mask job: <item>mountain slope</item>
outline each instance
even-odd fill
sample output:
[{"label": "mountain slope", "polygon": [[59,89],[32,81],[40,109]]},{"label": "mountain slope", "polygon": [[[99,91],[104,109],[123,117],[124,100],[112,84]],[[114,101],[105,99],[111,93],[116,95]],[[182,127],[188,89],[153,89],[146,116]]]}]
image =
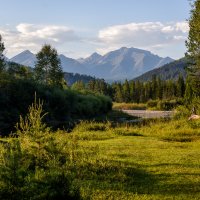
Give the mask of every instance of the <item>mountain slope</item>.
[{"label": "mountain slope", "polygon": [[97,77],[102,78],[109,80],[131,79],[148,71],[157,67],[159,67],[162,65],[173,61],[174,60],[168,57],[166,58],[162,58],[158,56],[151,53],[151,52],[139,49],[122,47],[123,48],[117,49],[119,50],[112,51],[102,56],[95,54],[96,59],[91,59],[91,57],[94,57],[94,54],[90,57],[84,60],[84,62],[82,61],[88,70],[89,74]]},{"label": "mountain slope", "polygon": [[187,62],[186,58],[182,58],[182,59],[175,61],[158,68],[152,70],[147,72],[140,76],[134,79],[134,80],[145,81],[149,81],[153,78],[152,77],[156,75],[156,76],[161,78],[162,80],[177,79],[180,73],[185,79],[186,77],[186,68],[188,65],[188,60]]},{"label": "mountain slope", "polygon": [[[98,78],[103,78],[107,80],[116,80],[131,79],[140,75],[148,71],[161,66],[174,60],[168,57],[164,58],[155,55],[148,51],[134,48],[129,48],[123,47],[117,50],[109,52],[103,56],[96,53],[94,53],[90,56],[88,58],[75,60],[75,59],[69,58],[63,55],[59,55],[61,62],[62,67],[64,72],[84,74],[97,77]],[[9,60],[17,63],[33,67],[36,60],[35,55],[27,50],[17,55]]]},{"label": "mountain slope", "polygon": [[75,73],[86,74],[86,71],[84,65],[80,64],[77,60],[70,58],[67,57],[61,54],[60,56],[59,54],[59,56],[64,73],[65,72]]},{"label": "mountain slope", "polygon": [[23,65],[27,66],[34,67],[36,59],[36,58],[35,54],[34,54],[28,50],[26,50],[24,51],[10,59],[9,60],[9,61],[17,63]]}]

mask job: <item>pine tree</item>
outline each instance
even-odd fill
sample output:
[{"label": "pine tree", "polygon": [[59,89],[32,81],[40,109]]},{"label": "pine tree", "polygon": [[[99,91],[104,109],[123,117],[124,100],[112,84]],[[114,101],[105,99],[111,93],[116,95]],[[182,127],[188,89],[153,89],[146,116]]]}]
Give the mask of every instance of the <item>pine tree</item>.
[{"label": "pine tree", "polygon": [[61,86],[63,82],[63,75],[64,77],[62,70],[60,60],[58,57],[57,51],[49,45],[44,45],[40,51],[38,52],[36,56],[37,60],[35,67],[35,69],[36,79],[39,81],[49,85]]},{"label": "pine tree", "polygon": [[135,101],[136,103],[140,103],[141,87],[141,84],[143,84],[139,82],[141,81],[136,81],[135,88]]},{"label": "pine tree", "polygon": [[177,81],[177,85],[176,83],[177,87],[176,85],[177,92],[176,90],[176,96],[181,98],[184,97],[185,89],[185,83],[183,77],[184,76],[179,75],[179,77]]},{"label": "pine tree", "polygon": [[126,79],[125,82],[123,85],[123,92],[124,100],[126,103],[130,102],[131,98],[130,97],[130,88],[129,83]]},{"label": "pine tree", "polygon": [[82,91],[80,90],[85,90],[85,85],[83,81],[82,80],[78,80],[80,81],[77,81],[73,84],[71,88],[75,90]]},{"label": "pine tree", "polygon": [[95,82],[97,81],[93,80],[91,80],[89,81],[87,86],[88,90],[93,91],[95,90]]},{"label": "pine tree", "polygon": [[162,99],[163,93],[163,82],[159,77],[157,80],[157,88],[156,95],[158,99]]},{"label": "pine tree", "polygon": [[154,99],[154,101],[157,97],[157,88],[158,86],[157,79],[156,75],[153,75],[152,80],[152,99]]},{"label": "pine tree", "polygon": [[5,61],[3,53],[5,49],[4,44],[2,41],[2,37],[0,34],[0,72],[4,70],[5,66]]},{"label": "pine tree", "polygon": [[124,101],[122,87],[121,83],[117,83],[115,86],[115,94],[114,99],[116,102],[120,102],[120,103]]},{"label": "pine tree", "polygon": [[192,61],[191,65],[189,68],[189,74],[191,77],[192,84],[193,96],[200,96],[200,89],[199,91],[200,85],[200,33],[200,0],[196,0],[192,5],[191,15],[189,21],[189,25],[190,29],[189,32],[188,39],[186,42],[187,50],[187,54],[186,54]]},{"label": "pine tree", "polygon": [[100,89],[100,93],[104,95],[108,95],[107,85],[104,79],[102,79],[102,81],[101,79],[99,83]]},{"label": "pine tree", "polygon": [[134,102],[135,98],[135,81],[131,81],[129,82],[130,88],[130,101],[133,102]]}]

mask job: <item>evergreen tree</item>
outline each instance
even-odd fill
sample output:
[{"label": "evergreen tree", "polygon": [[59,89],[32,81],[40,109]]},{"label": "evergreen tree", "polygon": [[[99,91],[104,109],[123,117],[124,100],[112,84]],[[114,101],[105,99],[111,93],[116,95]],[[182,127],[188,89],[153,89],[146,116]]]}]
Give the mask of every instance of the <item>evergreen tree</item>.
[{"label": "evergreen tree", "polygon": [[193,94],[192,86],[191,81],[191,77],[187,77],[186,84],[185,93],[184,98],[186,102],[186,103],[190,104],[192,100]]},{"label": "evergreen tree", "polygon": [[154,101],[157,97],[157,88],[158,86],[157,79],[156,75],[153,75],[152,80],[152,99],[154,99]]},{"label": "evergreen tree", "polygon": [[85,85],[83,81],[81,79],[80,81],[76,81],[72,86],[72,89],[80,91],[85,89]]},{"label": "evergreen tree", "polygon": [[162,99],[163,93],[163,82],[159,77],[157,80],[157,87],[156,96],[158,99]]},{"label": "evergreen tree", "polygon": [[135,85],[135,101],[133,102],[140,103],[141,87],[142,82],[141,84],[140,81],[137,81]]},{"label": "evergreen tree", "polygon": [[135,81],[131,81],[129,82],[130,88],[130,101],[133,102],[134,102],[135,96]]},{"label": "evergreen tree", "polygon": [[124,101],[122,87],[121,83],[117,83],[115,86],[115,93],[114,100],[117,102],[123,102]]},{"label": "evergreen tree", "polygon": [[3,53],[5,49],[4,44],[2,41],[2,37],[0,34],[0,72],[4,70],[5,66],[5,61]]},{"label": "evergreen tree", "polygon": [[189,74],[191,77],[192,85],[192,89],[195,96],[200,96],[200,89],[199,91],[200,85],[200,33],[200,0],[196,0],[192,5],[191,15],[189,21],[189,26],[190,28],[187,43],[186,41],[187,51],[187,55],[192,61],[191,65],[189,68]]},{"label": "evergreen tree", "polygon": [[44,45],[40,51],[38,52],[36,56],[37,60],[35,67],[35,71],[36,77],[37,80],[46,84],[51,85],[61,86],[63,83],[63,74],[60,62],[60,60],[58,57],[57,51],[49,45]]},{"label": "evergreen tree", "polygon": [[185,89],[185,83],[183,78],[180,74],[179,77],[177,81],[177,83],[176,90],[177,88],[176,95],[178,97],[182,97],[180,98],[184,97]]},{"label": "evergreen tree", "polygon": [[104,95],[108,95],[107,83],[106,83],[104,79],[102,79],[101,81],[100,79],[99,85],[100,89],[100,93]]},{"label": "evergreen tree", "polygon": [[166,99],[173,99],[175,97],[176,89],[174,82],[171,80],[170,80],[166,82]]},{"label": "evergreen tree", "polygon": [[88,90],[93,91],[95,90],[95,80],[90,80],[88,83],[87,88],[88,86]]},{"label": "evergreen tree", "polygon": [[130,102],[131,98],[130,97],[130,88],[129,83],[126,79],[125,82],[123,85],[123,92],[124,100],[126,103]]}]

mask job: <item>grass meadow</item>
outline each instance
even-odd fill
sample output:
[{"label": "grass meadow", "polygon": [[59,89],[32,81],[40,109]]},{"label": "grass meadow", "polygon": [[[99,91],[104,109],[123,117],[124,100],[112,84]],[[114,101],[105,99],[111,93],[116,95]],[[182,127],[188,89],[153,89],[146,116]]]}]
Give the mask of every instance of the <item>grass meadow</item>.
[{"label": "grass meadow", "polygon": [[[200,199],[200,121],[188,121],[187,119],[159,120],[151,120],[136,124],[124,123],[111,123],[110,121],[100,122],[91,122],[83,121],[76,125],[74,129],[69,133],[59,130],[55,132],[41,124],[41,107],[33,106],[30,109],[30,113],[24,121],[21,119],[17,133],[18,137],[1,138],[0,143],[0,195],[1,199],[44,199],[85,199],[102,200],[107,199],[120,200],[139,199],[137,200],[168,199],[186,200],[191,199]],[[119,114],[115,112],[112,117]]]},{"label": "grass meadow", "polygon": [[76,159],[78,169],[77,180],[81,190],[81,194],[84,199],[138,199],[142,200],[153,199],[200,199],[200,122],[189,122],[186,120],[177,120],[175,121],[162,121],[152,122],[142,127],[138,126],[124,125],[114,127],[109,123],[96,123],[82,122],[75,128],[71,134],[62,136],[75,141],[76,141],[77,158]]}]

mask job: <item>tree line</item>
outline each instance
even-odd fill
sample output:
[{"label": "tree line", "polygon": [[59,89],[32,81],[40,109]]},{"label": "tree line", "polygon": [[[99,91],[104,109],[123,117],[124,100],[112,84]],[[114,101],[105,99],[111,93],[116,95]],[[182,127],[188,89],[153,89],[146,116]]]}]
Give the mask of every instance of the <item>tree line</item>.
[{"label": "tree line", "polygon": [[153,76],[151,81],[144,82],[136,81],[131,81],[125,80],[124,83],[120,82],[116,82],[111,84],[106,83],[103,79],[99,80],[92,80],[87,84],[86,84],[82,81],[75,82],[72,86],[72,88],[78,90],[88,90],[97,93],[103,94],[111,97],[113,101],[117,102],[136,103],[145,103],[149,101],[150,100],[170,100],[174,99],[183,98],[185,94],[186,82],[185,84],[184,78],[180,75],[177,80],[161,80],[159,77]]},{"label": "tree line", "polygon": [[92,119],[97,115],[103,115],[112,109],[112,102],[110,98],[103,95],[90,92],[78,92],[68,87],[64,79],[62,70],[56,50],[49,45],[44,45],[41,50],[37,55],[37,61],[34,69],[11,62],[6,62],[3,55],[4,47],[2,40],[0,42],[0,61],[1,68],[0,75],[0,135],[8,135],[11,131],[15,131],[15,125],[19,120],[20,115],[24,116],[28,111],[28,107],[33,103],[35,94],[36,94],[37,98],[43,100],[44,111],[49,114],[43,119],[45,123],[53,129],[59,128],[68,130],[78,121],[82,119]]}]

